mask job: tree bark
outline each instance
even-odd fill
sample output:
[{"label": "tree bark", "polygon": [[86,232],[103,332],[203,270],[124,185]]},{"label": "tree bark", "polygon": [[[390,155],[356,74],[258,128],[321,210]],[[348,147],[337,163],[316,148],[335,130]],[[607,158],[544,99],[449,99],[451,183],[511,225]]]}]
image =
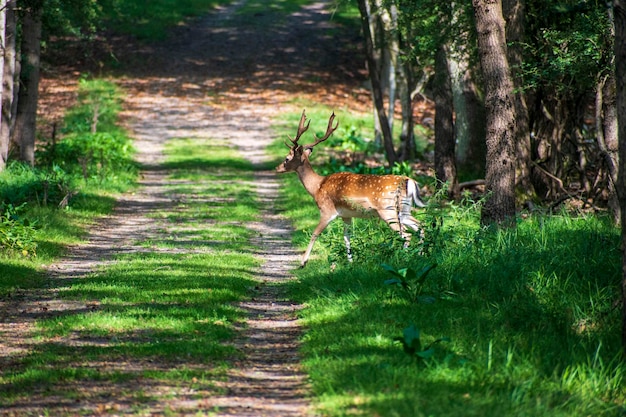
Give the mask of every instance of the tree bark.
[{"label": "tree bark", "polygon": [[618,122],[617,117],[615,75],[611,74],[601,78],[596,89],[596,135],[598,147],[604,163],[606,167],[608,184],[609,198],[608,204],[616,224],[620,224],[620,210],[618,198],[616,192],[616,186],[618,179],[618,171],[619,161],[618,154],[619,150],[618,133]]},{"label": "tree bark", "polygon": [[524,94],[521,90],[522,81],[518,75],[521,66],[523,62],[522,45],[524,38],[525,0],[503,0],[503,12],[506,22],[507,55],[516,91],[514,97],[516,120],[515,142],[516,146],[516,187],[518,196],[523,200],[533,200],[536,196],[531,177],[532,164],[531,151],[531,142],[528,110]]},{"label": "tree bark", "polygon": [[[3,82],[5,72],[1,70],[5,67],[7,36],[11,34],[7,29],[6,23],[7,13],[7,0],[0,0],[0,47],[5,53],[0,54],[0,84],[4,89],[4,84]],[[8,138],[6,140],[0,136],[0,172],[5,168],[7,162],[9,142]],[[0,114],[2,114],[2,108],[4,104],[2,99],[0,101]],[[0,130],[5,121],[0,119]]]},{"label": "tree bark", "polygon": [[507,58],[505,31],[501,0],[473,0],[473,4],[476,22],[479,55],[485,84],[485,99],[487,132],[486,137],[487,154],[486,165],[486,189],[488,196],[481,213],[481,223],[485,225],[494,224],[515,226],[515,152],[514,141],[516,129],[515,109],[512,80]]},{"label": "tree bark", "polygon": [[4,169],[8,160],[11,136],[14,121],[13,112],[14,92],[16,60],[16,43],[17,27],[16,0],[8,0],[6,3],[6,17],[4,46],[5,50],[3,66],[2,84],[0,130],[0,171]]},{"label": "tree bark", "polygon": [[434,157],[436,177],[439,181],[438,188],[444,183],[448,183],[448,198],[455,200],[458,198],[458,181],[456,171],[455,144],[455,131],[454,126],[452,93],[450,79],[450,75],[448,69],[447,50],[442,44],[437,50],[435,57],[435,78],[434,82],[435,118],[435,153]]},{"label": "tree bark", "polygon": [[358,0],[358,5],[360,13],[362,29],[364,33],[366,58],[372,87],[372,92],[374,101],[374,105],[377,113],[381,131],[383,136],[383,144],[387,160],[391,167],[397,162],[397,156],[393,144],[392,134],[389,125],[389,121],[384,106],[383,92],[379,75],[376,61],[374,57],[374,46],[369,24],[369,17],[367,7],[366,0]]},{"label": "tree bark", "polygon": [[619,165],[617,191],[619,203],[621,211],[622,265],[621,295],[622,301],[622,344],[624,356],[626,353],[626,0],[614,0],[614,15],[615,37],[614,45],[615,63],[616,95],[618,125],[619,155]]},{"label": "tree bark", "polygon": [[400,137],[401,145],[399,159],[402,161],[409,161],[415,159],[416,147],[414,131],[413,110],[413,99],[412,94],[416,87],[415,76],[410,62],[406,61],[401,64],[399,73],[401,78],[399,96],[401,104],[402,122]]},{"label": "tree bark", "polygon": [[34,5],[29,9],[25,11],[22,23],[21,60],[20,83],[15,124],[13,135],[13,141],[19,146],[20,152],[19,159],[33,166],[34,162],[35,141],[36,135],[36,115],[38,103],[38,93],[40,74],[41,33],[42,25],[41,15],[42,5]]},{"label": "tree bark", "polygon": [[[485,144],[485,113],[484,104],[479,95],[470,61],[470,43],[467,34],[450,39],[448,61],[452,92],[455,123],[457,169],[475,177],[484,178],[486,153]],[[463,25],[465,9],[461,3],[453,2],[451,9],[453,26]]]}]

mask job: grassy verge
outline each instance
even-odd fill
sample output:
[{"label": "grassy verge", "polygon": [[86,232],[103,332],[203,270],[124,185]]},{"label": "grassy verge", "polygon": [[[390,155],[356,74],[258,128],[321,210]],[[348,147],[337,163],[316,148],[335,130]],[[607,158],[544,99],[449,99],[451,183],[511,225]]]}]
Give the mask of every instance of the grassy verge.
[{"label": "grassy verge", "polygon": [[132,187],[138,171],[132,159],[133,151],[130,138],[116,125],[122,93],[113,84],[100,80],[83,79],[80,83],[78,104],[68,111],[62,131],[62,140],[45,144],[37,153],[36,168],[13,162],[0,175],[0,277],[0,296],[4,296],[19,288],[24,289],[41,286],[42,282],[42,266],[51,262],[63,253],[67,245],[78,242],[84,236],[86,228],[99,217],[112,211],[115,200],[115,195]]},{"label": "grassy verge", "polygon": [[185,23],[186,19],[200,16],[220,4],[228,4],[231,0],[151,0],[148,6],[144,0],[101,0],[102,10],[109,27],[119,32],[131,34],[141,40],[159,40],[165,38],[170,28]]},{"label": "grassy verge", "polygon": [[[404,251],[393,233],[377,222],[357,221],[353,246],[356,261],[349,265],[344,259],[341,225],[336,221],[317,242],[312,259],[305,269],[296,271],[299,280],[291,288],[292,297],[309,307],[301,314],[308,328],[303,347],[306,368],[311,376],[319,409],[327,416],[362,415],[399,416],[585,416],[592,415],[619,416],[625,414],[626,388],[619,352],[620,317],[614,303],[619,299],[618,287],[620,274],[619,231],[607,219],[593,216],[531,215],[520,220],[516,229],[503,231],[484,229],[479,226],[479,204],[469,201],[455,206],[433,203],[430,208],[417,214],[425,225],[426,239]],[[286,178],[280,205],[299,231],[293,240],[303,249],[318,218],[317,207],[292,174]],[[278,136],[285,137],[297,127],[297,115],[291,115],[289,127],[281,126]],[[278,161],[285,153],[283,145],[276,153]],[[325,128],[312,126],[314,132]]]},{"label": "grassy verge", "polygon": [[258,264],[248,240],[250,231],[240,225],[257,218],[257,204],[249,184],[252,178],[252,167],[221,142],[181,139],[172,141],[167,145],[168,160],[165,165],[172,173],[167,192],[177,202],[152,213],[160,233],[150,241],[141,242],[148,250],[119,256],[113,264],[102,268],[86,278],[65,283],[57,283],[58,300],[74,308],[39,319],[34,338],[39,340],[34,351],[0,373],[0,383],[3,387],[0,401],[6,405],[27,403],[36,398],[47,412],[57,415],[70,414],[73,407],[84,403],[86,413],[95,412],[93,404],[106,404],[111,397],[128,412],[141,414],[153,408],[156,401],[167,412],[176,414],[179,410],[167,406],[169,398],[185,399],[191,404],[219,391],[218,381],[223,378],[229,361],[239,354],[228,342],[235,333],[234,327],[244,321],[244,313],[234,305],[248,296],[248,288],[253,286],[252,276]]}]

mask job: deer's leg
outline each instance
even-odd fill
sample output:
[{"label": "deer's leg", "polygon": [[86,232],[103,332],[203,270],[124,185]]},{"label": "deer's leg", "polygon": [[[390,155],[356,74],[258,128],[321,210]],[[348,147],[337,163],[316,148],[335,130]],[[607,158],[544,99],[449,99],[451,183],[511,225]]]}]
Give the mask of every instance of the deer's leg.
[{"label": "deer's leg", "polygon": [[377,212],[381,218],[386,222],[391,229],[399,233],[404,240],[404,248],[408,247],[413,233],[407,231],[407,227],[416,232],[420,230],[419,223],[415,218],[411,216],[410,211],[407,215],[402,209],[399,213],[394,210],[381,210]]},{"label": "deer's leg", "polygon": [[347,254],[348,261],[351,262],[353,261],[350,242],[352,223],[352,219],[350,218],[343,218],[344,224],[344,241],[346,246]]},{"label": "deer's leg", "polygon": [[377,212],[380,218],[386,222],[391,229],[399,233],[402,237],[406,239],[405,234],[403,230],[401,219],[398,214],[395,210],[386,209],[384,210],[378,210]]},{"label": "deer's leg", "polygon": [[326,216],[322,214],[322,215],[318,224],[314,230],[312,234],[307,248],[302,258],[301,263],[301,268],[305,266],[312,250],[315,242],[317,238],[327,226],[337,215]]},{"label": "deer's leg", "polygon": [[401,217],[400,222],[404,225],[411,229],[414,232],[407,232],[406,230],[402,233],[404,238],[405,238],[405,242],[404,247],[408,247],[408,245],[413,234],[419,235],[419,243],[423,242],[424,236],[424,232],[420,225],[419,221],[412,216]]},{"label": "deer's leg", "polygon": [[[413,217],[411,213],[412,207],[412,200],[409,196],[402,199],[400,210],[398,214],[399,220],[401,224],[408,227],[414,232],[419,232],[420,240],[424,239],[423,238],[423,231],[418,220]],[[408,243],[411,237],[411,233],[404,231],[402,236],[405,237],[406,242],[405,247],[408,246]]]}]

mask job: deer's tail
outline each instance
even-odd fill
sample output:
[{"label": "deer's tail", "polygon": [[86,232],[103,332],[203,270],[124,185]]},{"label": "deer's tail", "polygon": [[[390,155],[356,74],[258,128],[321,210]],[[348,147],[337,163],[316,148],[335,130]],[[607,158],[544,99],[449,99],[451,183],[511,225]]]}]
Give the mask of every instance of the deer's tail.
[{"label": "deer's tail", "polygon": [[421,208],[426,207],[426,204],[422,201],[420,196],[419,187],[416,181],[412,179],[408,178],[406,183],[407,197],[411,199],[414,205]]}]

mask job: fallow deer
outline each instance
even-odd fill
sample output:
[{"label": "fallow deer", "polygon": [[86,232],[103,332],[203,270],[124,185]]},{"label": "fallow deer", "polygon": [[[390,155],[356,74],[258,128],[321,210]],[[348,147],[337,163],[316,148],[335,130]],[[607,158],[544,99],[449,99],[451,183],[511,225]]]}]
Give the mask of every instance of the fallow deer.
[{"label": "fallow deer", "polygon": [[352,261],[350,242],[350,229],[352,218],[364,218],[378,216],[405,239],[406,247],[412,234],[405,228],[409,228],[414,232],[419,231],[419,223],[411,214],[412,206],[425,207],[424,203],[420,198],[418,184],[409,177],[397,175],[367,175],[342,172],[324,176],[317,174],[311,166],[309,159],[314,147],[329,138],[337,128],[338,124],[333,125],[335,114],[330,115],[325,136],[320,138],[314,135],[316,141],[310,144],[299,145],[298,142],[303,133],[309,128],[310,122],[303,111],[295,138],[288,137],[291,142],[289,153],[284,161],[276,167],[277,173],[296,172],[305,189],[314,199],[320,211],[320,221],[314,230],[307,248],[301,260],[301,267],[305,266],[308,260],[316,239],[333,219],[340,216],[344,222],[344,239],[347,251],[348,260]]}]

